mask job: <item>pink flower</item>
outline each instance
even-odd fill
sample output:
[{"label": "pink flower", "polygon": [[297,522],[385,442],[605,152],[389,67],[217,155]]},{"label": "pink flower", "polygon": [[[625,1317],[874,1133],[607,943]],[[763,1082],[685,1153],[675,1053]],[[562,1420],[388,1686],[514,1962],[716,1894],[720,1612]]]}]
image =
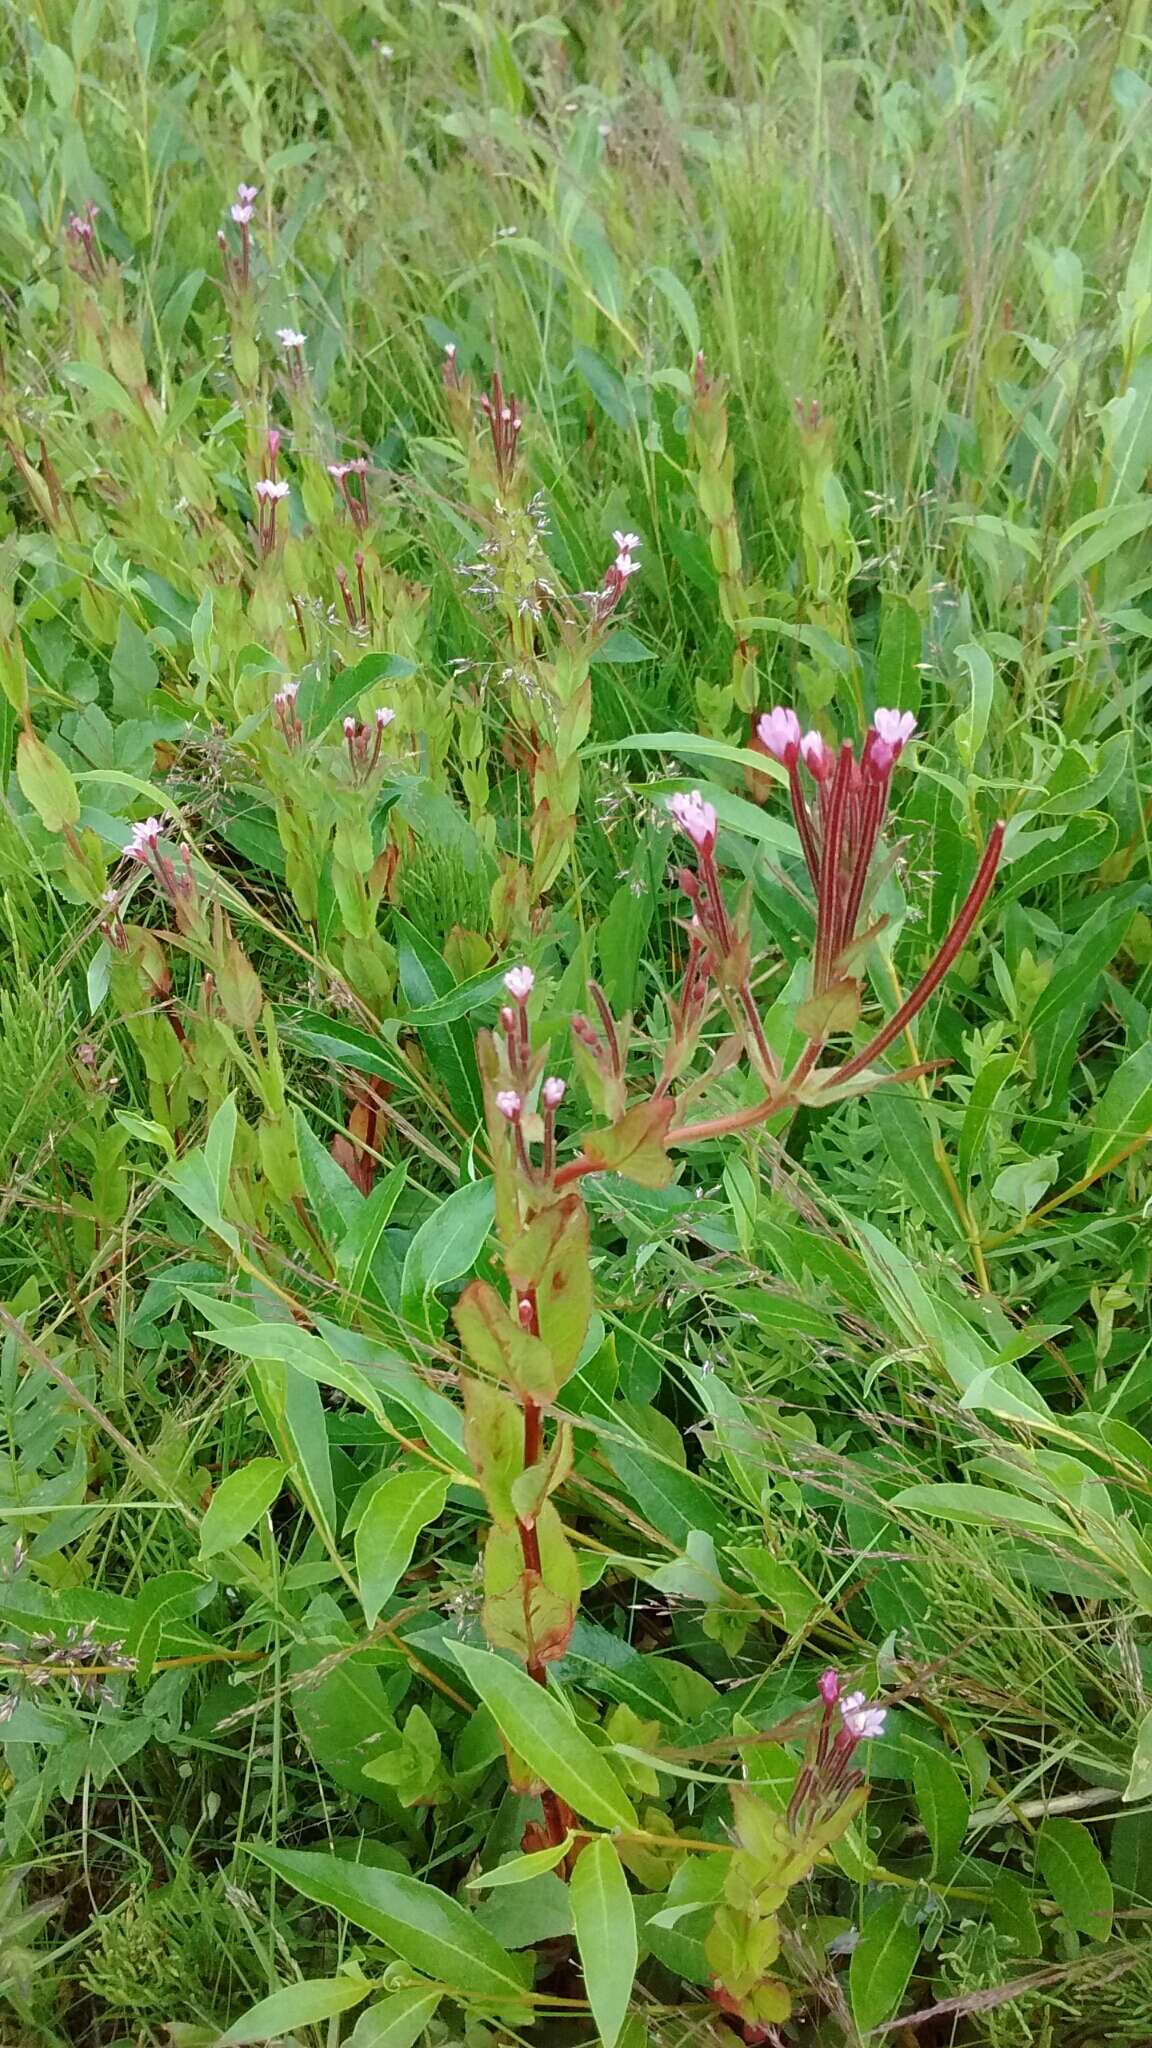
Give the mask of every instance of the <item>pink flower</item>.
[{"label": "pink flower", "polygon": [[565,1096],[565,1083],[561,1078],[552,1076],[545,1079],[542,1088],[542,1098],[546,1108],[553,1110],[559,1106]]},{"label": "pink flower", "polygon": [[247,204],[255,200],[259,188],[253,187],[242,182],[238,184],[237,191],[238,200],[242,203]]},{"label": "pink flower", "polygon": [[639,536],[633,533],[614,530],[612,537],[620,554],[626,555],[630,554],[642,544]]},{"label": "pink flower", "polygon": [[131,839],[125,850],[125,856],[143,862],[147,861],[150,853],[154,852],[163,829],[163,820],[153,816],[134,824],[131,829]]},{"label": "pink flower", "polygon": [[863,1692],[856,1692],[845,1697],[839,1704],[845,1730],[856,1741],[881,1737],[884,1733],[887,1709],[869,1704]]},{"label": "pink flower", "polygon": [[358,729],[357,722],[354,716],[349,715],[344,718],[343,723],[343,730],[345,738],[350,740],[355,738]]},{"label": "pink flower", "polygon": [[524,964],[510,970],[503,978],[504,986],[509,994],[519,1003],[525,1003],[532,992],[535,978],[532,969]]},{"label": "pink flower", "polygon": [[291,328],[285,327],[276,330],[276,336],[281,345],[286,351],[299,350],[305,346],[307,339],[306,335]]},{"label": "pink flower", "polygon": [[838,1673],[833,1669],[829,1668],[823,1672],[818,1682],[818,1690],[821,1698],[826,1706],[833,1706],[839,1698],[840,1690],[840,1684]]},{"label": "pink flower", "polygon": [[835,752],[828,746],[818,731],[812,730],[801,737],[799,749],[801,758],[812,777],[819,783],[828,779],[835,770]]},{"label": "pink flower", "polygon": [[253,208],[251,204],[244,204],[236,203],[231,206],[230,211],[232,220],[238,225],[247,226],[253,218]]},{"label": "pink flower", "polygon": [[874,718],[874,729],[879,739],[892,749],[897,755],[914,734],[917,721],[912,713],[889,709],[877,708]]},{"label": "pink flower", "polygon": [[339,462],[326,465],[328,472],[335,480],[340,481],[350,473],[351,467],[350,462]]},{"label": "pink flower", "polygon": [[394,709],[380,706],[375,713],[375,722],[378,731],[382,732],[395,720],[396,714]]},{"label": "pink flower", "polygon": [[496,1094],[495,1100],[497,1109],[509,1122],[514,1123],[518,1121],[522,1108],[522,1101],[519,1094],[513,1090],[502,1090]]},{"label": "pink flower", "polygon": [[692,841],[699,851],[710,851],[716,842],[717,818],[714,807],[703,800],[699,791],[674,794],[667,801],[667,807],[676,822]]},{"label": "pink flower", "polygon": [[454,342],[444,345],[444,356],[448,362],[453,362],[457,354],[457,346]]},{"label": "pink flower", "polygon": [[757,735],[768,753],[784,765],[791,767],[797,759],[801,741],[801,727],[794,711],[778,706],[758,719]]},{"label": "pink flower", "polygon": [[257,497],[262,500],[275,502],[282,500],[289,495],[290,486],[287,481],[262,478],[256,484],[255,489]]},{"label": "pink flower", "polygon": [[633,560],[630,554],[622,553],[616,557],[614,564],[615,571],[620,578],[625,580],[639,571],[641,566],[637,561]]}]

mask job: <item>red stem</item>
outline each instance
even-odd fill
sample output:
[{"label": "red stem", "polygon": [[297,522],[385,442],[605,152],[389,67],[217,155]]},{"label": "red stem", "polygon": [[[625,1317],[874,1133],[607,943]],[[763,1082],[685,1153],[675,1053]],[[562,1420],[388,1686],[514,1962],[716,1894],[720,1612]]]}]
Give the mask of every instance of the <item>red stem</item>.
[{"label": "red stem", "polygon": [[901,1033],[930,998],[945,976],[965,943],[991,887],[1000,859],[1006,825],[1002,820],[994,826],[967,897],[936,957],[919,982],[900,1007],[863,1050],[837,1070],[833,1080],[837,1086],[853,1078],[873,1062]]}]

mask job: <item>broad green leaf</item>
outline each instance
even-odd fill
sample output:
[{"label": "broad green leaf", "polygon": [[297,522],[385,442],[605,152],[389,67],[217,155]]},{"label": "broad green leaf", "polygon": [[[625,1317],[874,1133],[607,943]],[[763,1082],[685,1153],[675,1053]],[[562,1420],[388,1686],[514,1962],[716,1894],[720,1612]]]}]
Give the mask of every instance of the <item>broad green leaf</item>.
[{"label": "broad green leaf", "polygon": [[1152,1045],[1151,1041],[1140,1046],[1115,1069],[1094,1112],[1086,1172],[1093,1175],[1110,1159],[1143,1137],[1152,1137]]},{"label": "broad green leaf", "polygon": [[905,1919],[906,1897],[902,1892],[885,1892],[866,1918],[849,1967],[849,1987],[853,2015],[862,2034],[879,2025],[897,2010],[920,1951],[921,1941],[919,1930]]},{"label": "broad green leaf", "polygon": [[59,833],[69,826],[75,826],[80,818],[80,800],[75,781],[67,766],[32,730],[21,731],[17,745],[16,772],[19,787],[26,800],[49,832]]},{"label": "broad green leaf", "polygon": [[992,1055],[983,1062],[977,1075],[965,1111],[957,1147],[957,1178],[962,1190],[967,1193],[974,1173],[978,1167],[999,1098],[1015,1067],[1016,1059],[1013,1053],[1006,1052]]},{"label": "broad green leaf", "polygon": [[372,1626],[410,1563],[421,1531],[443,1513],[448,1483],[444,1476],[421,1465],[386,1475],[371,1494],[356,1530],[355,1551],[362,1601],[368,1626]]},{"label": "broad green leaf", "polygon": [[1111,1932],[1113,1909],[1113,1887],[1102,1858],[1088,1829],[1081,1823],[1065,1816],[1053,1816],[1043,1821],[1035,1840],[1036,1865],[1056,1904],[1073,1927],[1093,1939],[1105,1941]]},{"label": "broad green leaf", "polygon": [[986,735],[993,701],[994,681],[994,667],[986,650],[976,642],[966,642],[955,649],[956,657],[967,668],[970,681],[969,702],[955,723],[954,734],[958,752],[965,767],[971,771]]},{"label": "broad green leaf", "polygon": [[919,615],[906,600],[890,592],[881,595],[881,620],[876,662],[875,695],[877,704],[895,709],[918,711],[922,696],[922,680],[919,668],[923,644],[923,628]]},{"label": "broad green leaf", "polygon": [[1039,1504],[993,1488],[970,1483],[941,1482],[915,1485],[904,1489],[892,1498],[891,1505],[896,1508],[912,1509],[932,1517],[952,1520],[969,1525],[995,1527],[1005,1523],[1031,1531],[1068,1538],[1070,1532],[1067,1523],[1058,1514]]},{"label": "broad green leaf", "polygon": [[425,1300],[438,1289],[469,1274],[488,1237],[494,1213],[494,1190],[490,1179],[465,1184],[448,1197],[420,1227],[409,1245],[404,1264],[402,1283],[402,1306],[405,1316],[422,1321]]},{"label": "broad green leaf", "polygon": [[1138,1729],[1132,1757],[1128,1782],[1122,1796],[1125,1802],[1148,1798],[1152,1793],[1152,1707],[1145,1714]]},{"label": "broad green leaf", "polygon": [[553,1870],[567,1855],[572,1845],[572,1835],[567,1833],[561,1842],[517,1857],[467,1880],[468,1888],[491,1890],[520,1884]]},{"label": "broad green leaf", "polygon": [[636,1814],[605,1754],[599,1750],[552,1691],[537,1684],[524,1669],[489,1650],[480,1650],[456,1643],[452,1649],[471,1685],[491,1713],[507,1743],[541,1779],[583,1817],[604,1828],[636,1828]]},{"label": "broad green leaf", "polygon": [[440,1991],[412,1987],[397,1992],[368,2008],[359,2018],[348,2041],[348,2048],[412,2048],[434,2016],[443,1996]]},{"label": "broad green leaf", "polygon": [[277,1458],[257,1457],[225,1478],[213,1494],[201,1524],[200,1557],[206,1559],[239,1544],[259,1522],[280,1493],[285,1475],[285,1465]]},{"label": "broad green leaf", "polygon": [[314,670],[304,676],[297,695],[297,714],[310,735],[318,739],[333,725],[355,711],[360,698],[377,684],[405,679],[415,673],[415,666],[410,660],[393,654],[369,653],[351,667],[344,669],[327,684],[322,683]]},{"label": "broad green leaf", "polygon": [[466,1997],[513,2001],[529,1982],[526,1966],[506,1952],[455,1899],[431,1885],[395,1872],[349,1861],[327,1853],[282,1850],[252,1843],[251,1853],[309,1898],[379,1938],[416,1969]]},{"label": "broad green leaf", "polygon": [[296,2028],[313,2024],[345,2011],[362,2002],[373,1988],[368,1982],[349,1978],[305,1980],[280,1990],[257,2003],[219,2038],[218,2048],[248,2048],[248,2044],[272,2041]]},{"label": "broad green leaf", "polygon": [[589,1843],[580,1854],[569,1881],[575,1937],[583,1969],[585,1988],[603,2048],[615,2048],[627,2011],[638,1958],[635,1913],[630,1888],[614,1844],[604,1836]]},{"label": "broad green leaf", "polygon": [[916,1755],[913,1766],[913,1783],[917,1802],[932,1851],[934,1875],[946,1872],[952,1864],[962,1845],[970,1814],[969,1800],[960,1774],[947,1757],[934,1750],[924,1750]]}]

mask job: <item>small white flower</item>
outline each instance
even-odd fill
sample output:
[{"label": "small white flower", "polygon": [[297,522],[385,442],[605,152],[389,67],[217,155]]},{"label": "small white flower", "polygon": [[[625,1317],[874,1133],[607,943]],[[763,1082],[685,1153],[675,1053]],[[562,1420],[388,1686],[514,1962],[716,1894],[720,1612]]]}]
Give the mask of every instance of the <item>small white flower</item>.
[{"label": "small white flower", "polygon": [[620,554],[629,554],[642,544],[639,536],[633,533],[614,530],[612,538]]},{"label": "small white flower", "polygon": [[561,1078],[552,1076],[545,1079],[542,1088],[542,1098],[545,1105],[548,1109],[553,1110],[558,1107],[563,1100],[565,1093],[565,1083]]},{"label": "small white flower", "polygon": [[356,736],[357,730],[357,721],[354,716],[349,715],[344,718],[343,723],[343,731],[346,739],[352,739]]},{"label": "small white flower", "polygon": [[917,720],[911,712],[903,712],[893,709],[877,708],[874,718],[874,728],[881,741],[898,751],[910,740],[916,729]]},{"label": "small white flower", "polygon": [[642,566],[627,553],[620,553],[615,560],[614,567],[618,575],[625,580],[639,571]]},{"label": "small white flower", "polygon": [[257,497],[265,501],[279,501],[285,499],[289,494],[290,486],[287,481],[268,478],[262,478],[256,484],[255,489]]},{"label": "small white flower", "polygon": [[286,350],[299,350],[305,346],[307,339],[306,335],[292,328],[284,327],[276,330],[276,336],[282,347]]},{"label": "small white flower", "polygon": [[395,720],[396,714],[394,709],[380,706],[375,713],[375,721],[377,729],[382,732]]},{"label": "small white flower", "polygon": [[840,1701],[840,1709],[845,1729],[856,1740],[880,1738],[884,1733],[887,1709],[869,1704],[863,1692],[854,1692]]},{"label": "small white flower", "polygon": [[249,224],[253,217],[253,206],[249,203],[236,203],[231,206],[230,211],[232,221],[239,225],[244,226]]},{"label": "small white flower", "polygon": [[510,1122],[516,1122],[521,1114],[522,1104],[520,1095],[512,1090],[501,1090],[495,1097],[496,1106],[500,1113]]},{"label": "small white flower", "polygon": [[237,185],[237,196],[240,203],[249,204],[257,198],[259,188],[253,187],[242,182]]},{"label": "small white flower", "polygon": [[700,851],[710,849],[716,839],[717,819],[714,807],[703,800],[698,790],[690,793],[678,793],[667,799],[667,808],[676,822]]},{"label": "small white flower", "polygon": [[504,988],[518,1003],[526,1002],[534,987],[535,976],[532,969],[524,964],[510,970],[503,978]]}]

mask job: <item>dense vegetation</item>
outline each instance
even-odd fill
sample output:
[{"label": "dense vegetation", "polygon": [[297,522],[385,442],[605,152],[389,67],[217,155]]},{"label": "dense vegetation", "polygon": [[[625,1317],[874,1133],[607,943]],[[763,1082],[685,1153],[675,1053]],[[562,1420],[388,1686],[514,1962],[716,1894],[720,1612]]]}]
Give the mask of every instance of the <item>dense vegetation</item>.
[{"label": "dense vegetation", "polygon": [[0,2038],[23,2048],[284,2041],[306,2048],[749,2043],[1146,2043],[1152,1995],[1151,771],[1145,712],[1152,616],[1152,15],[1146,1],[578,0],[562,10],[371,0],[41,0],[6,14],[0,218],[0,1214]]}]

